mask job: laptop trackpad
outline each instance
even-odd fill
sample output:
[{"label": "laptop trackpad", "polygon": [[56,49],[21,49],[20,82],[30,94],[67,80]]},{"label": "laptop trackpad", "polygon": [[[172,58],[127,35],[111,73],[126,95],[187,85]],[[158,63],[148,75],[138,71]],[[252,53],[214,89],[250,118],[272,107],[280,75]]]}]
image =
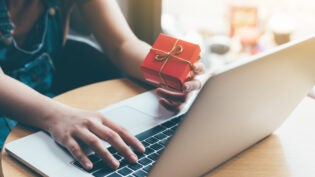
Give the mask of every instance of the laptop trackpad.
[{"label": "laptop trackpad", "polygon": [[129,130],[132,130],[139,127],[141,125],[153,125],[160,121],[155,117],[151,115],[145,113],[134,108],[127,106],[126,107],[125,105],[120,107],[112,109],[112,110],[104,112],[104,115],[111,120],[120,125],[121,125]]}]

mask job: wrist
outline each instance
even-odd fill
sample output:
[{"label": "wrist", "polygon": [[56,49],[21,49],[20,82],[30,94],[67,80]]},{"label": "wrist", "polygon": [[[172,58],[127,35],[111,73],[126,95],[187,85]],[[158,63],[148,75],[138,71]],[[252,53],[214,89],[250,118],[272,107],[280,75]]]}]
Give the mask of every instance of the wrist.
[{"label": "wrist", "polygon": [[44,112],[41,117],[39,121],[39,128],[47,132],[51,132],[51,130],[55,129],[58,125],[59,124],[63,123],[62,119],[65,117],[67,117],[67,112],[71,111],[71,107],[68,106],[53,100],[49,100],[52,101],[51,104],[45,108]]}]

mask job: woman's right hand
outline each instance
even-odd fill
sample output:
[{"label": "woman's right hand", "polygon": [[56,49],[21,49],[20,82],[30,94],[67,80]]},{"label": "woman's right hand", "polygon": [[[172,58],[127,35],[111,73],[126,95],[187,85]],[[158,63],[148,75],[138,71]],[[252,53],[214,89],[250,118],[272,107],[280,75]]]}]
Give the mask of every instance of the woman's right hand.
[{"label": "woman's right hand", "polygon": [[81,165],[86,169],[90,169],[94,166],[83,151],[82,147],[87,146],[112,167],[116,170],[119,166],[119,163],[101,142],[102,139],[110,144],[123,156],[131,163],[136,163],[138,159],[136,155],[128,145],[137,151],[143,153],[145,150],[144,146],[130,133],[124,128],[109,120],[102,114],[98,112],[94,112],[86,111],[69,107],[67,107],[63,110],[53,115],[53,118],[49,118],[49,129],[48,131],[54,139],[57,142],[66,148]]},{"label": "woman's right hand", "polygon": [[91,112],[70,107],[60,103],[40,94],[29,87],[4,74],[0,67],[0,111],[4,114],[22,123],[45,130],[53,137],[55,141],[64,146],[83,167],[87,169],[91,169],[93,165],[84,152],[82,147],[87,146],[97,154],[101,158],[114,168],[118,168],[119,163],[107,149],[103,144],[101,140],[105,140],[110,144],[123,156],[132,163],[137,161],[137,157],[131,149],[132,148],[139,152],[144,152],[145,150],[144,146],[130,133],[124,128],[111,121],[99,112]]}]

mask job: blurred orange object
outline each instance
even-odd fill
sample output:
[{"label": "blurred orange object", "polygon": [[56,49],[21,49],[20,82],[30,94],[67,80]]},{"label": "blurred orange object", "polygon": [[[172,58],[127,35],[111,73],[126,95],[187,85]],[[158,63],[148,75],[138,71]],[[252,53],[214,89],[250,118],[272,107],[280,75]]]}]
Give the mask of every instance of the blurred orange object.
[{"label": "blurred orange object", "polygon": [[260,37],[260,31],[255,27],[245,27],[241,29],[239,33],[240,41],[243,44],[241,45],[248,46],[253,46],[257,45],[258,41]]},{"label": "blurred orange object", "polygon": [[242,28],[239,33],[239,38],[242,45],[242,52],[248,53],[252,55],[256,54],[260,52],[261,51],[257,48],[259,44],[258,43],[260,36],[261,35],[259,30],[255,27],[245,27],[247,28]]},{"label": "blurred orange object", "polygon": [[239,34],[238,33],[242,28],[247,27],[257,27],[258,21],[258,8],[255,6],[231,6],[230,13],[230,36],[234,36]]},{"label": "blurred orange object", "polygon": [[183,91],[183,85],[185,81],[193,76],[192,69],[193,65],[200,57],[200,49],[199,45],[191,43],[168,36],[164,34],[160,34],[153,45],[150,51],[141,65],[141,68],[144,74],[146,80],[157,85],[167,86],[168,87],[176,90]]}]

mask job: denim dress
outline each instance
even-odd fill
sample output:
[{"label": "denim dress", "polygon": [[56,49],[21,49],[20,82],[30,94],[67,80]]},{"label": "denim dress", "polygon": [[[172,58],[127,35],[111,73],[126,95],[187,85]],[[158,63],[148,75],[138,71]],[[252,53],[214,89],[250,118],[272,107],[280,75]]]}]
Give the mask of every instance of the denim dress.
[{"label": "denim dress", "polygon": [[[61,9],[60,10],[59,0],[41,0],[45,8],[45,12],[36,23],[26,41],[24,47],[20,47],[12,37],[12,31],[14,30],[14,26],[11,22],[7,7],[6,0],[0,0],[0,65],[3,71],[8,75],[20,81],[41,93],[49,96],[54,70],[54,59],[57,51],[62,47],[64,30]],[[7,118],[0,113],[0,148],[2,148],[5,139],[10,131],[16,124],[16,122]]]}]

